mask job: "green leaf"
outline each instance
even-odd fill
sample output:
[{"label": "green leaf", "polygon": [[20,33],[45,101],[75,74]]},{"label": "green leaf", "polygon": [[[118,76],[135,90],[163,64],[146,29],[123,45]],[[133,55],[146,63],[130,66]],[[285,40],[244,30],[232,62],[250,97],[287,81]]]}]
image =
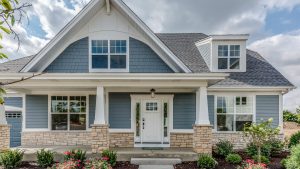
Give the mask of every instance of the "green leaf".
[{"label": "green leaf", "polygon": [[3,49],[3,47],[4,46],[0,45],[0,49]]},{"label": "green leaf", "polygon": [[7,59],[8,58],[7,55],[3,54],[5,53],[0,53],[0,59]]},{"label": "green leaf", "polygon": [[14,15],[11,15],[11,24],[13,27],[15,23],[15,19]]},{"label": "green leaf", "polygon": [[16,4],[19,4],[19,1],[18,0],[14,0]]},{"label": "green leaf", "polygon": [[11,32],[9,29],[4,27],[0,25],[0,29],[7,33],[8,34],[12,33]]},{"label": "green leaf", "polygon": [[12,7],[9,1],[10,0],[2,0],[2,1],[1,5],[7,10],[12,10]]},{"label": "green leaf", "polygon": [[0,32],[0,41],[3,37],[1,33]]}]

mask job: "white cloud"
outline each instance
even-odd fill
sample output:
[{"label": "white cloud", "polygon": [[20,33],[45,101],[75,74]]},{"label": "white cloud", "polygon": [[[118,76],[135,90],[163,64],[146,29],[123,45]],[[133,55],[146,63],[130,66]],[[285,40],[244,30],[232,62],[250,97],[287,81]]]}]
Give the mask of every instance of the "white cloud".
[{"label": "white cloud", "polygon": [[[290,32],[285,34],[281,34],[266,38],[255,42],[249,45],[249,48],[259,52],[261,54],[273,65],[286,77],[296,86],[300,87],[300,51],[298,50],[300,42],[300,30],[298,31]],[[284,96],[284,108],[294,111],[297,106],[300,105],[300,88],[292,91]]]}]

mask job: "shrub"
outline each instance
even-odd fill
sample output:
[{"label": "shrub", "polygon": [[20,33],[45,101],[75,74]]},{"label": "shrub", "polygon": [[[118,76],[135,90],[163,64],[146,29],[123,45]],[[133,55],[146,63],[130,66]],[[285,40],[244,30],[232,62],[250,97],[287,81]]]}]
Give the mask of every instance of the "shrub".
[{"label": "shrub", "polygon": [[240,155],[238,154],[229,154],[226,158],[226,162],[227,162],[231,164],[240,164],[242,161],[242,159]]},{"label": "shrub", "polygon": [[283,167],[286,168],[286,165],[287,159],[282,159],[281,162],[280,162]]},{"label": "shrub", "polygon": [[287,110],[286,109],[283,113],[283,120],[287,122],[297,122],[298,124],[299,120],[299,116],[298,118],[297,114],[292,113]]},{"label": "shrub", "polygon": [[81,165],[77,162],[79,161],[70,160],[68,161],[66,161],[62,163],[58,163],[51,168],[55,169],[78,169],[78,166]]},{"label": "shrub", "polygon": [[[247,145],[246,150],[247,155],[252,156],[250,157],[257,155],[258,155],[258,151],[256,146],[252,143],[251,143]],[[264,144],[261,149],[261,155],[263,156],[270,157],[271,151],[272,148],[270,144]]]},{"label": "shrub", "polygon": [[205,154],[200,154],[199,158],[197,162],[197,166],[201,169],[212,169],[216,167],[218,163],[217,162],[212,156]]},{"label": "shrub", "polygon": [[87,160],[85,166],[86,169],[112,169],[112,168],[108,162],[106,161],[101,160],[97,159],[90,159],[92,160]]},{"label": "shrub", "polygon": [[0,154],[0,164],[6,169],[12,169],[17,167],[21,164],[23,157],[24,152],[20,150],[9,150]]},{"label": "shrub", "polygon": [[288,169],[299,169],[300,163],[300,144],[297,144],[299,145],[293,147],[291,151],[291,155],[286,159],[285,166]]},{"label": "shrub", "polygon": [[49,150],[45,150],[43,149],[37,152],[37,164],[41,167],[45,168],[50,167],[54,164],[54,153]]},{"label": "shrub", "polygon": [[64,152],[64,160],[67,161],[77,161],[78,163],[78,167],[76,168],[82,168],[84,165],[86,158],[86,151],[83,151],[79,149],[75,150],[73,150]]},{"label": "shrub", "polygon": [[243,162],[243,165],[236,168],[239,169],[267,169],[267,165],[263,163],[255,163],[254,160],[245,160],[247,161]]},{"label": "shrub", "polygon": [[300,143],[300,131],[296,132],[298,133],[293,134],[290,138],[290,139],[288,147],[291,148],[293,146],[295,146]]},{"label": "shrub", "polygon": [[[261,156],[261,162],[268,165],[269,163],[270,165],[270,161],[269,158],[265,156]],[[258,155],[256,155],[252,157],[255,162],[258,162]]]},{"label": "shrub", "polygon": [[225,157],[233,152],[233,146],[231,142],[227,140],[220,140],[216,145],[215,152],[216,154],[221,156],[224,157]]},{"label": "shrub", "polygon": [[274,138],[270,140],[269,140],[267,144],[269,144],[271,148],[271,156],[275,156],[278,155],[283,151],[284,147],[284,143],[283,141],[279,139]]},{"label": "shrub", "polygon": [[102,159],[102,160],[107,161],[111,166],[115,166],[116,165],[117,157],[117,153],[115,151],[107,150],[103,150],[102,155],[101,153]]}]

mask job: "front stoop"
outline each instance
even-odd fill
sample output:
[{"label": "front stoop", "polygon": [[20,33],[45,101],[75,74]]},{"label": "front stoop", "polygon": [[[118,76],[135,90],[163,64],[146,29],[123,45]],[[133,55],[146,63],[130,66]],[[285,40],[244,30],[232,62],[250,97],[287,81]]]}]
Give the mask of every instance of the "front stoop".
[{"label": "front stoop", "polygon": [[212,126],[210,125],[194,125],[193,130],[194,130],[193,139],[193,150],[197,153],[213,154],[212,153]]},{"label": "front stoop", "polygon": [[107,125],[92,125],[92,131],[91,135],[92,143],[92,153],[99,153],[103,151],[104,150],[109,148],[109,126]]},{"label": "front stoop", "polygon": [[182,162],[181,159],[177,158],[133,158],[130,160],[131,164],[140,165],[173,165],[180,164]]},{"label": "front stoop", "polygon": [[10,125],[2,124],[0,124],[0,151],[6,150],[10,148]]}]

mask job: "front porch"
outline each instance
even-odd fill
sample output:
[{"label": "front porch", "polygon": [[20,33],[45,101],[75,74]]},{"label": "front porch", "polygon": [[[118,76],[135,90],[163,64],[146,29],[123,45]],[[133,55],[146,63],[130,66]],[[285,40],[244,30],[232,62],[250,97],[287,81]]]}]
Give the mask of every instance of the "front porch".
[{"label": "front porch", "polygon": [[[120,161],[130,161],[132,157],[133,158],[177,158],[182,160],[180,161],[194,161],[198,158],[198,154],[194,152],[192,148],[110,148],[113,150],[117,152],[117,156],[118,156],[117,160]],[[36,161],[36,152],[41,149],[43,148],[56,152],[55,155],[55,160],[58,161],[62,161],[63,159],[63,153],[66,151],[74,149],[81,149],[87,152],[87,157],[99,157],[99,154],[92,153],[92,150],[90,146],[43,146],[33,147],[25,146],[23,147],[21,146],[16,148],[24,151],[24,161]]]}]

